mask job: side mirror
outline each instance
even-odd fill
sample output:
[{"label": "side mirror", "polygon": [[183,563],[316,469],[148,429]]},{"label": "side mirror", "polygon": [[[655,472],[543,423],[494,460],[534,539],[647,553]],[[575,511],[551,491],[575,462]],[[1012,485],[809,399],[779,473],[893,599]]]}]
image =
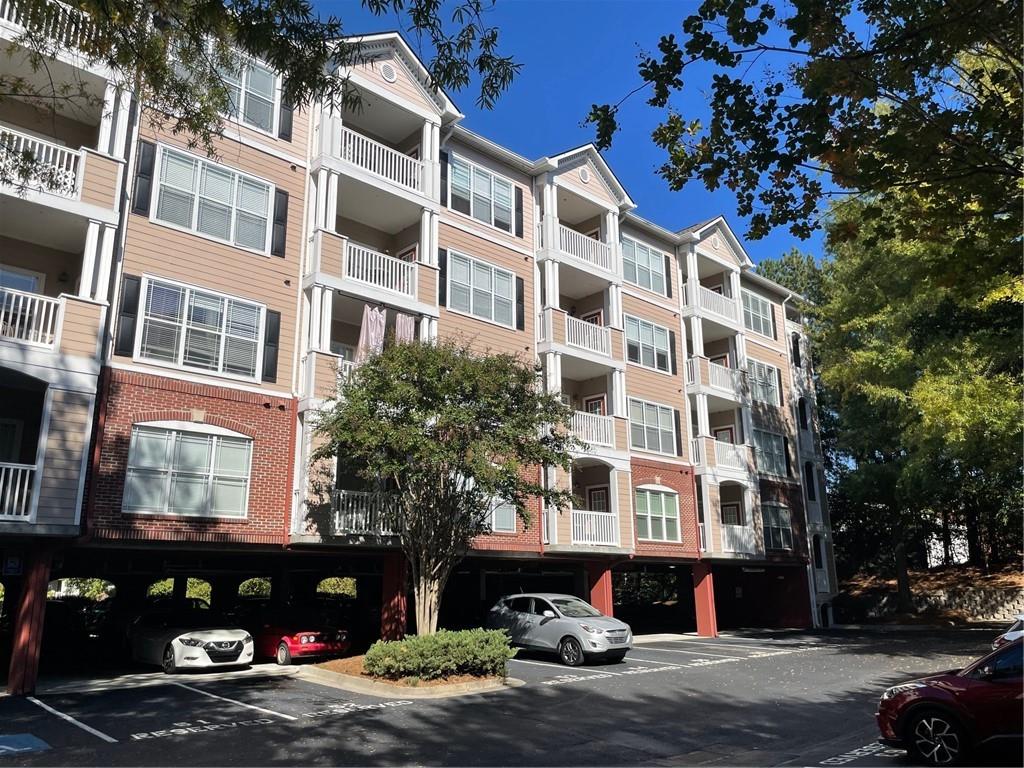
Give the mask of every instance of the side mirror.
[{"label": "side mirror", "polygon": [[544,618],[551,619],[556,618],[555,613],[551,610],[545,610],[541,613]]}]

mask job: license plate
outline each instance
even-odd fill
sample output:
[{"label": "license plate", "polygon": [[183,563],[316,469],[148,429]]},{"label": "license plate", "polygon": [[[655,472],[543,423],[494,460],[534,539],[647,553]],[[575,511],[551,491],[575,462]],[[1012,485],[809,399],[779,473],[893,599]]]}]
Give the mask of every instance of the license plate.
[{"label": "license plate", "polygon": [[622,644],[626,642],[626,637],[610,637],[609,639],[610,643],[615,644]]}]

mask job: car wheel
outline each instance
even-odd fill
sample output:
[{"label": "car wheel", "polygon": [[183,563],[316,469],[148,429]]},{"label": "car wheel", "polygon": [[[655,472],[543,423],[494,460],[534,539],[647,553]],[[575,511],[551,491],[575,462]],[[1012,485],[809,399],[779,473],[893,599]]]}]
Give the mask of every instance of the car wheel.
[{"label": "car wheel", "polygon": [[287,644],[282,642],[277,646],[276,657],[276,661],[278,665],[286,666],[292,664],[292,656],[289,648]]},{"label": "car wheel", "polygon": [[960,764],[966,756],[969,746],[965,730],[955,718],[939,711],[931,710],[913,716],[908,724],[906,741],[910,756],[932,766],[954,766]]},{"label": "car wheel", "polygon": [[573,637],[567,637],[562,639],[559,645],[558,650],[560,661],[567,666],[581,666],[584,662],[584,656],[582,647],[577,639]]},{"label": "car wheel", "polygon": [[605,656],[606,660],[613,663],[618,663],[623,661],[626,655],[625,651],[609,653]]},{"label": "car wheel", "polygon": [[171,644],[168,644],[165,648],[163,653],[161,666],[165,674],[172,674],[176,672],[176,663],[174,650]]}]

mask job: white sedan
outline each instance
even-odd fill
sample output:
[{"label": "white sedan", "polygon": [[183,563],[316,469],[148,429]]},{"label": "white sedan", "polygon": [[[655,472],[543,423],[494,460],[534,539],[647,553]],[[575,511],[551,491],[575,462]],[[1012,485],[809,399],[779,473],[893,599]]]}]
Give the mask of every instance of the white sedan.
[{"label": "white sedan", "polygon": [[234,628],[210,610],[185,610],[151,612],[138,618],[130,630],[131,653],[134,660],[144,663],[158,665],[168,674],[184,669],[198,669],[250,665],[253,659],[254,647],[252,636],[244,629]]}]

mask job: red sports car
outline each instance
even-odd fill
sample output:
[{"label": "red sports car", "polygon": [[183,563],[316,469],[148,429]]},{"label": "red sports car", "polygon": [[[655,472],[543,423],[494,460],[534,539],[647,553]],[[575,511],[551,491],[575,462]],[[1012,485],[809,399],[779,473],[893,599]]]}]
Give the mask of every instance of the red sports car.
[{"label": "red sports car", "polygon": [[975,748],[1005,745],[1012,749],[1020,749],[1024,716],[1024,640],[1019,639],[992,652],[961,670],[954,670],[890,687],[882,695],[876,716],[883,744],[906,749],[912,758],[934,766],[950,766],[962,763]]},{"label": "red sports car", "polygon": [[255,644],[255,656],[261,658],[275,658],[278,664],[287,665],[298,659],[328,658],[341,656],[348,652],[351,646],[349,634],[346,630],[330,627],[313,612],[284,611],[277,615],[265,615],[259,627],[255,626],[251,631]]}]

